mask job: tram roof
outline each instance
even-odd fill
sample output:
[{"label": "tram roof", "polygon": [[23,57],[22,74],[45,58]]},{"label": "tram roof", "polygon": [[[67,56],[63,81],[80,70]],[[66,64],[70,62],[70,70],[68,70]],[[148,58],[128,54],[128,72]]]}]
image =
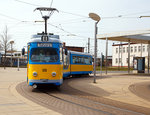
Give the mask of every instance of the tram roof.
[{"label": "tram roof", "polygon": [[[62,43],[59,38],[59,35],[48,35],[49,40],[46,42],[58,43]],[[34,42],[44,42],[42,41],[41,40],[42,35],[33,35],[31,38],[31,39],[29,43]]]},{"label": "tram roof", "polygon": [[75,54],[82,55],[92,56],[92,55],[88,53],[82,52],[71,51],[70,50],[71,54]]},{"label": "tram roof", "polygon": [[144,36],[144,34],[150,34],[150,30],[139,30],[135,31],[131,31],[119,32],[107,34],[101,34],[97,35],[98,40],[99,39],[106,40],[106,38],[109,40],[116,41],[127,42],[131,41],[129,42],[136,43],[140,43],[149,44],[150,42],[150,36]]}]

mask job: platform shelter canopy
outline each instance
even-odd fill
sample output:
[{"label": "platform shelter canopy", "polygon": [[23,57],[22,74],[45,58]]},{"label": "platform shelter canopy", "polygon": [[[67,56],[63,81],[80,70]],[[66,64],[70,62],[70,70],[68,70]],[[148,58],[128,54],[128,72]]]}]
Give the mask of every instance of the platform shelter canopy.
[{"label": "platform shelter canopy", "polygon": [[150,30],[135,30],[137,31],[132,31],[118,32],[106,34],[99,34],[97,35],[97,39],[107,40],[105,39],[107,38],[109,40],[116,41],[125,42],[140,43],[146,44],[150,44],[150,36],[144,36],[144,34],[150,34]]}]

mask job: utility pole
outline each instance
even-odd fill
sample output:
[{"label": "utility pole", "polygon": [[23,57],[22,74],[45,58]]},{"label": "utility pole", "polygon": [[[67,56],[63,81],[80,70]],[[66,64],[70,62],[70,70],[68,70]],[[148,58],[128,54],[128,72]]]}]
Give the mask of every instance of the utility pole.
[{"label": "utility pole", "polygon": [[90,38],[88,38],[88,53],[90,53]]}]

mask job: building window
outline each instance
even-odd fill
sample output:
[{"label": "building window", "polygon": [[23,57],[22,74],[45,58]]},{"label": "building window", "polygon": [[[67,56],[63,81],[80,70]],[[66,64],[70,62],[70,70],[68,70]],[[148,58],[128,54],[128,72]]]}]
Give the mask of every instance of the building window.
[{"label": "building window", "polygon": [[137,46],[134,47],[134,52],[137,52]]},{"label": "building window", "polygon": [[123,53],[125,53],[125,47],[123,47]]},{"label": "building window", "polygon": [[133,51],[133,47],[131,47],[131,54]]},{"label": "building window", "polygon": [[118,48],[116,48],[116,53],[118,53]]},{"label": "building window", "polygon": [[116,63],[118,63],[118,58],[116,58]]},{"label": "building window", "polygon": [[138,52],[141,52],[141,46],[138,46]]},{"label": "building window", "polygon": [[143,52],[145,52],[145,46],[143,46]]},{"label": "building window", "polygon": [[121,58],[119,58],[119,63],[121,63]]}]

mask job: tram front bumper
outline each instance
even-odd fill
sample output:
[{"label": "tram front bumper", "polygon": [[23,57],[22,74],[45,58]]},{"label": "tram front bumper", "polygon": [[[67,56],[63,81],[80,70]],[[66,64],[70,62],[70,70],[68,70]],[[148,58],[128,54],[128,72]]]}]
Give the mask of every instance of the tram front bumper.
[{"label": "tram front bumper", "polygon": [[48,84],[61,85],[63,83],[63,79],[57,80],[53,80],[45,79],[42,79],[38,80],[29,80],[29,85],[32,86],[35,84]]}]

